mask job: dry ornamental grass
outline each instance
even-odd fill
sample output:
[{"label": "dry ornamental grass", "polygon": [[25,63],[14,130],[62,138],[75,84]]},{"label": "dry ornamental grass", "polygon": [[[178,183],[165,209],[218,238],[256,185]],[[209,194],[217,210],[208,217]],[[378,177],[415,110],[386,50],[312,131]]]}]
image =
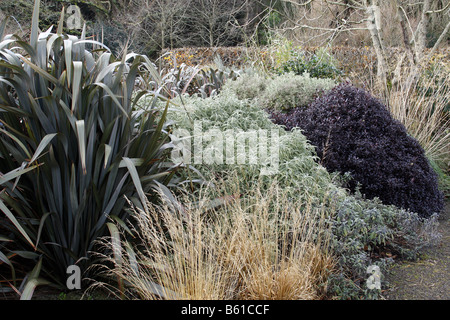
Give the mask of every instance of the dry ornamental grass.
[{"label": "dry ornamental grass", "polygon": [[[328,251],[327,228],[324,222],[324,214],[321,210],[313,208],[306,202],[292,204],[280,187],[274,186],[266,193],[255,191],[245,198],[228,197],[221,207],[208,210],[207,189],[198,204],[187,197],[182,200],[183,205],[177,208],[172,203],[164,201],[160,206],[149,205],[145,212],[133,207],[133,211],[139,236],[140,250],[130,254],[131,247],[122,242],[122,252],[108,258],[115,266],[106,272],[128,283],[127,296],[132,298],[147,299],[190,299],[199,300],[212,299],[216,300],[239,299],[275,299],[279,300],[300,299],[319,299],[322,293],[320,288],[326,281],[328,272],[333,268],[334,262]],[[221,185],[221,192],[230,186]]]}]

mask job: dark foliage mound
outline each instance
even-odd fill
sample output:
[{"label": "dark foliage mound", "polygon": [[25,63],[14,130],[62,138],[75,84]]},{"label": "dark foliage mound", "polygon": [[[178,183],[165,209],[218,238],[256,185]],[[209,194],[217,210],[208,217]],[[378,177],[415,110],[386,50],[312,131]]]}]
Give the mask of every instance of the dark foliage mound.
[{"label": "dark foliage mound", "polygon": [[315,147],[323,165],[331,172],[350,173],[353,179],[349,182],[349,188],[353,190],[360,184],[362,193],[369,199],[377,197],[384,203],[411,210],[425,217],[442,210],[444,205],[443,194],[439,191],[437,176],[431,167],[426,157],[423,149],[413,137],[409,136],[404,126],[393,118],[387,108],[378,100],[365,91],[346,84],[341,84],[323,96],[317,99],[307,108],[293,110],[288,113],[272,113],[272,118],[275,123],[286,126],[287,131],[297,126],[301,128],[306,136]]}]

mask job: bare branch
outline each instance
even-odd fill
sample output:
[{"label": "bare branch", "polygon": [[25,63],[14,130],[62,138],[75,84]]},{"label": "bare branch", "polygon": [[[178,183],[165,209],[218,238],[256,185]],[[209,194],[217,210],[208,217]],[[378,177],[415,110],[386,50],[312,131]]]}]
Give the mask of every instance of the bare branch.
[{"label": "bare branch", "polygon": [[[349,0],[349,3],[326,0],[325,1],[326,3],[334,5],[341,6],[354,9],[357,10],[364,10],[365,8],[365,6],[361,3],[357,1],[351,0]],[[352,3],[353,5],[349,4]]]},{"label": "bare branch", "polygon": [[284,2],[299,6],[306,6],[312,3],[315,0],[308,0],[307,2],[303,2],[301,3],[290,0],[282,0],[282,2]]},{"label": "bare branch", "polygon": [[450,8],[450,0],[445,6],[444,8],[437,10],[430,10],[426,11],[426,14],[440,13],[445,11]]},{"label": "bare branch", "polygon": [[445,38],[450,30],[450,21],[449,21],[438,39],[436,42],[428,55],[429,58],[431,58],[441,43]]}]

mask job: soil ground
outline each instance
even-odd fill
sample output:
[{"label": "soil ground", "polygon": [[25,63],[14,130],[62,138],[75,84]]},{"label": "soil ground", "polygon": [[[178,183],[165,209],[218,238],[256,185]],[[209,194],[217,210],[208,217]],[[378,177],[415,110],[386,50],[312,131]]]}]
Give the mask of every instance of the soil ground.
[{"label": "soil ground", "polygon": [[418,262],[406,262],[396,263],[392,268],[390,274],[386,275],[391,288],[385,294],[385,298],[391,300],[450,300],[450,205],[450,201],[447,201],[446,208],[439,218],[439,231],[442,236],[440,243],[424,251]]}]

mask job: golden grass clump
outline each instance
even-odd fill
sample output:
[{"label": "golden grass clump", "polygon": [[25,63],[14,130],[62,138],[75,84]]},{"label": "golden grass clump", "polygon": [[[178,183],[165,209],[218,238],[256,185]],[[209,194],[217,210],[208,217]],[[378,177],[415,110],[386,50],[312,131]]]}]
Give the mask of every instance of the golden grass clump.
[{"label": "golden grass clump", "polygon": [[148,204],[144,211],[131,205],[136,224],[132,232],[138,236],[133,245],[129,242],[106,241],[106,245],[113,248],[115,253],[107,258],[112,264],[106,273],[121,280],[127,290],[123,295],[129,298],[147,299],[232,300],[245,299],[256,300],[263,299],[285,300],[296,299],[320,299],[327,276],[334,265],[334,260],[328,250],[328,233],[324,209],[313,208],[307,199],[299,200],[289,199],[284,191],[275,184],[264,193],[257,187],[245,196],[222,196],[231,194],[240,195],[237,184],[218,183],[219,190],[213,190],[218,196],[214,202],[209,201],[212,190],[208,188],[202,191],[198,201],[193,200],[193,195],[185,194],[180,198],[182,205],[175,204],[161,193],[161,205]]},{"label": "golden grass clump", "polygon": [[429,76],[425,76],[428,70],[423,70],[419,73],[421,77],[405,79],[401,79],[390,92],[388,104],[392,115],[404,125],[408,131],[421,145],[424,149],[428,158],[438,164],[443,169],[447,171],[450,167],[450,113],[448,109],[450,101],[450,75],[447,70],[440,70],[441,66],[438,70],[434,70]]}]

